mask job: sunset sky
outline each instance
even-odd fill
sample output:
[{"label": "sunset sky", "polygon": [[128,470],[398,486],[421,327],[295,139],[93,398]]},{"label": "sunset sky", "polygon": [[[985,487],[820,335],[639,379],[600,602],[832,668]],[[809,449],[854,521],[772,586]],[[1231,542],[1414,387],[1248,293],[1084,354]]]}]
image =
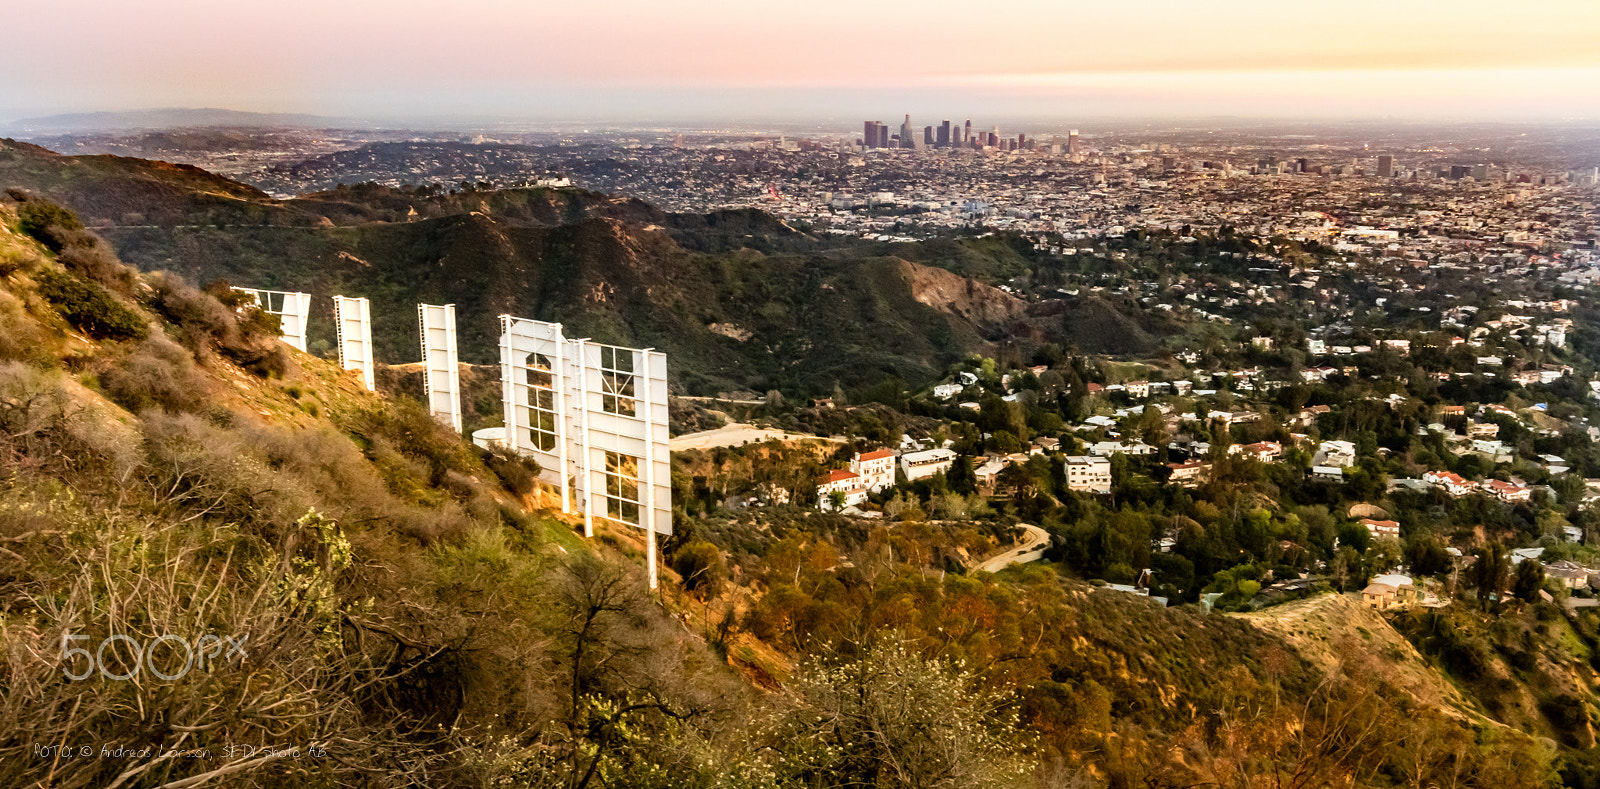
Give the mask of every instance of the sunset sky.
[{"label": "sunset sky", "polygon": [[272,2],[58,0],[10,7],[3,18],[9,76],[0,79],[0,120],[61,112],[203,106],[350,116],[648,120],[788,118],[992,113],[1041,117],[1113,116],[1448,117],[1505,119],[1600,116],[1600,3],[1593,0],[1344,0],[1336,2],[1197,0],[899,2],[826,0],[781,3],[704,0],[461,0],[284,0]]}]

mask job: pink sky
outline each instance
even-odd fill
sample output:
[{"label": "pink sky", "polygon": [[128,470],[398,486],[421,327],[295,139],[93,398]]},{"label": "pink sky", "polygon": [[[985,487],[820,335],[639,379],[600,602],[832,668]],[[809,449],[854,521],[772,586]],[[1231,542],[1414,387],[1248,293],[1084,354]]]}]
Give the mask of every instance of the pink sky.
[{"label": "pink sky", "polygon": [[1121,113],[1364,114],[1594,116],[1600,108],[1600,3],[1589,0],[1268,2],[1264,0],[1125,0],[1121,2],[892,2],[821,0],[806,2],[468,0],[448,3],[407,0],[290,0],[268,3],[168,0],[135,3],[64,0],[9,8],[5,23],[14,83],[0,89],[0,114],[196,105],[331,114],[490,114],[562,117],[640,117],[667,112],[735,117],[742,113],[891,110],[979,104],[1063,115],[1079,112]]}]

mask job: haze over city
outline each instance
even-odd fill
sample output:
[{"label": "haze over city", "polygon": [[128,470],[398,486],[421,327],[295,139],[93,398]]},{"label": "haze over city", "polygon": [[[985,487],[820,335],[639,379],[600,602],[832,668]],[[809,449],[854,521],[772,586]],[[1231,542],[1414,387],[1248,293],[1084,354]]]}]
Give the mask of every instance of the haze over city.
[{"label": "haze over city", "polygon": [[481,0],[442,7],[419,2],[286,2],[264,7],[163,0],[138,4],[78,0],[10,9],[10,29],[56,33],[9,37],[8,52],[21,67],[0,95],[0,122],[56,113],[203,106],[383,119],[398,122],[492,119],[648,122],[845,119],[903,109],[921,115],[963,111],[1035,119],[1215,117],[1456,119],[1517,121],[1593,117],[1600,108],[1599,4],[1574,0],[1544,0],[1508,6],[1483,0],[1394,3],[1361,0],[1334,5],[1243,0],[1204,4],[1159,0],[1114,4],[1023,1],[985,8],[942,0],[911,5],[829,1],[798,5],[612,0],[597,3],[541,4]]}]

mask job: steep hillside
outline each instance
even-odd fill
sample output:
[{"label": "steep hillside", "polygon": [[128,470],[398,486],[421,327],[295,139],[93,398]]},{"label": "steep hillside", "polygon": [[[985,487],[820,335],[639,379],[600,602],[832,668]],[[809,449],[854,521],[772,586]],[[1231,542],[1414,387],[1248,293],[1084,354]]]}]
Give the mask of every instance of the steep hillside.
[{"label": "steep hillside", "polygon": [[1290,644],[1304,658],[1328,672],[1347,673],[1384,686],[1389,693],[1404,694],[1419,706],[1443,710],[1469,721],[1487,721],[1487,717],[1463,693],[1429,664],[1423,656],[1377,612],[1350,595],[1327,594],[1267,608],[1263,612],[1241,615],[1248,622]]},{"label": "steep hillside", "polygon": [[[327,362],[289,350],[275,339],[276,322],[224,292],[202,293],[170,275],[138,276],[55,208],[0,201],[0,490],[0,782],[8,786],[293,786],[473,786],[514,780],[534,786],[590,768],[576,738],[546,729],[596,713],[589,706],[643,692],[676,713],[718,715],[741,698],[732,674],[641,593],[635,535],[606,531],[606,543],[586,543],[547,510],[528,463],[478,451],[411,404],[377,398]],[[630,726],[654,726],[650,711],[627,714]],[[704,697],[669,701],[690,686]],[[662,671],[678,690],[652,685]]]},{"label": "steep hillside", "polygon": [[[1394,617],[1394,626],[1492,717],[1523,731],[1592,753],[1596,745],[1595,696],[1600,687],[1600,659],[1589,644],[1600,631],[1600,612],[1581,609],[1568,615],[1552,604],[1520,604],[1497,611],[1495,616],[1461,607],[1435,611],[1410,611]],[[1600,779],[1600,760],[1591,760],[1589,769]]]}]

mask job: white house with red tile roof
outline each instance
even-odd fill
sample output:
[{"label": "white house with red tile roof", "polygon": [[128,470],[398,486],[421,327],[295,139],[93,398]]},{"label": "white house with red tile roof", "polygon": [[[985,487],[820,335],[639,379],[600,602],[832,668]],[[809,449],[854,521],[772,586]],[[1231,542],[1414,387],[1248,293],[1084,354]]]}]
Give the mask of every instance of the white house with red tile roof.
[{"label": "white house with red tile roof", "polygon": [[1400,528],[1398,522],[1391,520],[1376,520],[1368,518],[1363,518],[1360,523],[1366,528],[1372,537],[1390,537],[1398,539],[1400,535]]},{"label": "white house with red tile roof", "polygon": [[895,484],[895,453],[888,449],[879,449],[864,453],[857,453],[851,464],[851,470],[860,477],[862,486],[870,492],[877,492]]},{"label": "white house with red tile roof", "polygon": [[824,510],[834,509],[833,493],[838,492],[844,495],[843,505],[847,508],[867,501],[868,491],[862,483],[860,475],[852,471],[840,469],[832,470],[818,482],[818,508]]},{"label": "white house with red tile roof", "polygon": [[1469,494],[1477,488],[1475,484],[1452,472],[1446,471],[1428,471],[1423,476],[1423,480],[1434,486],[1445,489],[1449,495],[1458,497]]},{"label": "white house with red tile roof", "polygon": [[1177,463],[1168,463],[1167,466],[1171,472],[1169,482],[1187,487],[1197,485],[1204,474],[1210,468],[1209,464],[1196,460]]},{"label": "white house with red tile roof", "polygon": [[1531,489],[1525,486],[1513,483],[1491,479],[1480,483],[1480,488],[1504,502],[1522,502],[1529,501],[1531,497]]}]

